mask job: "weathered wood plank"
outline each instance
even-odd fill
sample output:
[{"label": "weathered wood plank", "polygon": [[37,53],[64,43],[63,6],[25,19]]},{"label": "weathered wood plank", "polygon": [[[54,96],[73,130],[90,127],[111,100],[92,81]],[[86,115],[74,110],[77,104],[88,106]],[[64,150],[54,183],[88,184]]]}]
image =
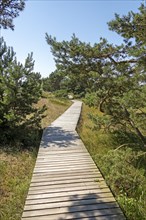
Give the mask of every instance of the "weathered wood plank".
[{"label": "weathered wood plank", "polygon": [[59,179],[59,175],[60,177],[63,176],[73,176],[77,175],[79,176],[83,174],[87,175],[86,174],[88,173],[95,174],[95,175],[99,173],[97,170],[89,170],[87,169],[83,171],[81,170],[77,170],[70,172],[72,171],[67,171],[67,170],[64,172],[57,172],[43,173],[44,172],[40,173],[33,173],[33,174],[32,178],[45,177],[52,177],[50,176],[55,177],[57,176]]},{"label": "weathered wood plank", "polygon": [[101,201],[115,201],[115,199],[111,193],[100,194],[97,199],[97,195],[95,193],[93,194],[89,194],[86,199],[86,195],[82,194],[84,195],[79,195],[65,196],[67,195],[63,196],[52,197],[37,199],[30,199],[26,200],[26,204],[24,205],[39,204],[47,203],[51,201],[51,203],[57,202],[76,201],[80,201],[84,200],[95,199],[100,202]]},{"label": "weathered wood plank", "polygon": [[93,178],[95,180],[99,180],[97,179],[102,177],[102,175],[100,173],[96,174],[92,173],[86,174],[87,173],[83,174],[85,173],[80,173],[80,175],[79,175],[75,173],[74,175],[55,175],[57,176],[43,175],[33,176],[31,182],[31,183],[40,182],[44,182],[48,180],[50,182],[55,181],[68,180],[72,179],[71,180],[81,179],[85,180],[84,179],[86,180],[88,178]]},{"label": "weathered wood plank", "polygon": [[[37,191],[42,192],[40,191],[45,191],[49,192],[48,191],[53,189],[56,190],[64,190],[64,187],[66,191],[67,190],[71,188],[71,190],[75,188],[79,188],[82,187],[87,188],[89,185],[89,187],[91,186],[96,188],[100,188],[98,184],[96,183],[98,182],[91,181],[87,182],[87,181],[85,182],[71,182],[69,183],[56,185],[52,184],[50,185],[30,187],[29,192]],[[104,183],[104,186],[102,183],[102,187],[107,187]]]},{"label": "weathered wood plank", "polygon": [[[99,216],[103,216],[107,214],[120,214],[123,212],[114,204],[108,204],[107,203],[103,204],[89,205],[74,207],[73,205],[73,207],[71,206],[68,213],[68,208],[67,207],[63,207],[50,209],[41,209],[28,211],[24,211],[23,216],[24,217],[42,216],[47,215],[59,214],[60,215],[66,213],[67,213],[70,215],[72,214],[72,216],[78,214],[80,217],[80,213],[84,214],[88,212],[87,211],[93,215],[90,216],[94,216],[93,212],[94,213]],[[81,212],[79,213],[77,212]]]},{"label": "weathered wood plank", "polygon": [[92,161],[87,159],[88,160],[84,159],[79,159],[81,160],[75,159],[70,160],[68,159],[69,160],[66,159],[65,161],[59,160],[55,160],[55,162],[52,158],[52,160],[49,159],[48,161],[44,161],[40,162],[42,161],[38,161],[36,162],[36,166],[46,165],[53,166],[55,165],[53,164],[60,165],[66,164],[64,165],[73,164],[77,164],[88,163],[92,163]]},{"label": "weathered wood plank", "polygon": [[[73,172],[72,171],[76,172],[77,171],[82,171],[80,170],[88,168],[88,166],[74,167],[70,166],[72,167],[61,168],[63,167],[56,167],[56,169],[54,168],[41,168],[43,169],[40,168],[34,169],[34,173],[44,173],[44,172],[49,174],[50,173],[51,175],[51,172],[64,172],[64,174],[66,170],[67,171]],[[92,167],[91,168],[94,172],[95,168]]]},{"label": "weathered wood plank", "polygon": [[[89,188],[90,189],[99,189],[97,190],[101,191],[100,186],[99,188],[98,184],[92,184],[87,186],[85,185],[78,186],[68,187],[70,186],[64,187],[65,188],[59,187],[54,189],[53,187],[53,190],[50,186],[48,189],[31,190],[31,188],[28,193],[28,195],[43,194],[49,193],[62,192],[66,192],[68,193],[70,191],[74,191],[85,190]],[[102,189],[105,188],[110,191],[108,187],[106,186],[104,187],[102,187]]]},{"label": "weathered wood plank", "polygon": [[62,220],[66,219],[70,220],[74,219],[79,220],[79,219],[90,220],[88,219],[93,220],[124,220],[125,218],[122,213],[115,214],[111,214],[110,216],[110,214],[106,212],[107,213],[103,216],[99,215],[100,214],[96,215],[90,211],[91,212],[88,212],[84,213],[86,212],[82,213],[84,214],[78,213],[75,215],[69,214],[53,215],[45,216],[41,216],[41,218],[37,216],[33,217],[34,218],[32,219],[32,217],[27,217],[27,220],[47,220],[51,219],[52,220]]},{"label": "weathered wood plank", "polygon": [[[61,167],[75,167],[75,166],[79,167],[83,166],[83,163],[81,162],[71,162],[73,163],[67,162],[69,163],[63,162],[65,163],[61,162],[63,163],[55,163],[57,164],[53,163],[54,164],[50,163],[52,164],[47,163],[43,164],[36,164],[35,169],[38,168],[39,169],[40,167],[40,169],[44,168],[48,168]],[[85,162],[87,163],[84,163],[84,167],[85,165],[88,166],[92,166],[93,168],[93,163],[89,162]],[[94,166],[95,168],[95,165]]]},{"label": "weathered wood plank", "polygon": [[48,210],[48,214],[50,213],[51,215],[50,211],[52,212],[51,208],[52,209],[59,209],[61,208],[63,213],[69,212],[68,211],[68,207],[71,207],[71,210],[74,211],[78,211],[78,209],[83,210],[94,210],[110,208],[115,208],[119,207],[117,203],[113,200],[111,198],[111,201],[100,201],[96,199],[90,199],[86,200],[82,199],[79,201],[67,201],[63,202],[63,201],[51,203],[37,204],[27,205],[24,210],[25,212],[29,212],[31,210],[35,211],[42,210]]},{"label": "weathered wood plank", "polygon": [[110,192],[108,188],[102,189],[103,190],[89,188],[88,189],[76,190],[74,191],[60,192],[47,193],[41,194],[37,193],[39,194],[29,195],[28,193],[27,198],[27,200],[37,199],[50,198],[55,197],[70,196],[76,196],[76,197],[80,195],[85,195],[86,197],[86,195],[90,196],[92,194],[98,194],[99,199],[100,197],[100,195],[104,195],[106,198],[106,195],[110,195],[113,196],[111,192]]},{"label": "weathered wood plank", "polygon": [[[67,172],[71,174],[69,175],[72,175],[72,173],[82,173],[82,170],[84,169],[80,168],[73,169],[69,169],[65,168],[67,169],[55,169],[57,170],[53,169],[55,170],[50,170],[48,173],[47,170],[41,171],[34,171],[34,175],[38,175],[43,174],[41,175],[45,174],[54,175],[58,175],[62,173],[64,176],[66,171]],[[85,168],[86,172],[94,172],[92,173],[96,172],[96,169],[95,168],[89,169],[90,168],[86,169]]]},{"label": "weathered wood plank", "polygon": [[88,176],[88,178],[86,179],[80,179],[79,177],[76,179],[73,178],[68,180],[64,179],[66,180],[59,180],[59,179],[52,181],[50,177],[50,181],[48,180],[42,182],[38,181],[39,182],[34,182],[32,183],[31,181],[30,187],[42,186],[46,186],[55,185],[57,188],[57,185],[61,185],[64,184],[62,185],[69,184],[79,183],[83,182],[81,183],[88,182],[94,182],[103,181],[105,180],[101,177],[94,179],[96,178],[92,178]]}]

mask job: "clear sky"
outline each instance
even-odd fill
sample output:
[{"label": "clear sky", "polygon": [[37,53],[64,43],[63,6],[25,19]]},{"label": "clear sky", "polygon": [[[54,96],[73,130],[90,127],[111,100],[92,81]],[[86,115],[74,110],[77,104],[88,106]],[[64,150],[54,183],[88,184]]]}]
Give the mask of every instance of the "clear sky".
[{"label": "clear sky", "polygon": [[121,38],[115,33],[108,30],[107,22],[114,18],[114,14],[117,13],[121,15],[126,15],[128,11],[132,11],[137,12],[139,7],[143,0],[83,0],[51,0],[26,0],[26,6],[23,12],[21,12],[19,17],[14,20],[15,27],[14,31],[1,29],[1,36],[3,36],[8,46],[13,46],[15,52],[18,60],[23,63],[27,57],[28,53],[33,52],[33,57],[35,61],[35,66],[34,70],[41,73],[42,77],[47,77],[51,72],[55,70],[55,63],[52,55],[50,51],[50,48],[45,39],[45,33],[56,37],[58,41],[66,40],[70,40],[73,33],[81,40],[86,42],[97,43],[100,37],[104,37],[108,39],[108,41],[112,43],[119,44],[122,42]]}]

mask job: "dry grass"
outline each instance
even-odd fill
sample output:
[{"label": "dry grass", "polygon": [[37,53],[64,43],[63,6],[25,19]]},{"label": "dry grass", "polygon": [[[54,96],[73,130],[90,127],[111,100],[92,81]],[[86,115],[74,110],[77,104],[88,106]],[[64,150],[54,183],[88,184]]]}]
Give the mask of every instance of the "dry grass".
[{"label": "dry grass", "polygon": [[35,162],[35,158],[32,152],[26,151],[20,152],[16,154],[8,154],[1,151],[0,158],[0,180],[1,178],[0,187],[0,198],[1,196],[0,203],[0,219],[5,220],[19,220],[21,216],[25,199],[30,181],[32,172]]},{"label": "dry grass", "polygon": [[94,115],[101,115],[101,114],[96,108],[90,107],[86,105],[83,105],[82,111],[78,127],[78,132],[85,145],[92,156],[95,157],[97,153],[103,154],[107,152],[108,150],[112,149],[113,145],[112,140],[109,134],[106,134],[102,131],[96,130],[95,131],[93,122],[89,119],[89,113],[93,114]]}]

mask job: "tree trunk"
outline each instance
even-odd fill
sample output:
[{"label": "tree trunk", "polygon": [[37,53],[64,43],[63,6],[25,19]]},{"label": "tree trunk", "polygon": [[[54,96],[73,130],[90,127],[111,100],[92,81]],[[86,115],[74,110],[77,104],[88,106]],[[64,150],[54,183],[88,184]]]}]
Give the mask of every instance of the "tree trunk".
[{"label": "tree trunk", "polygon": [[103,103],[104,103],[106,99],[102,99],[99,104],[99,111],[103,113],[104,113],[103,107]]},{"label": "tree trunk", "polygon": [[104,112],[103,105],[107,98],[110,97],[110,93],[111,87],[107,92],[107,93],[104,98],[100,101],[99,106],[99,112],[100,110],[103,114]]},{"label": "tree trunk", "polygon": [[134,121],[130,118],[130,114],[125,106],[124,109],[126,114],[126,118],[127,116],[128,121],[133,129],[134,129],[136,133],[141,140],[145,147],[146,147],[146,139],[145,138],[139,129],[139,128],[136,127]]},{"label": "tree trunk", "polygon": [[133,128],[141,140],[144,145],[145,146],[146,146],[146,142],[145,138],[139,129],[139,128],[136,127],[134,123],[130,118],[129,121],[130,124]]}]

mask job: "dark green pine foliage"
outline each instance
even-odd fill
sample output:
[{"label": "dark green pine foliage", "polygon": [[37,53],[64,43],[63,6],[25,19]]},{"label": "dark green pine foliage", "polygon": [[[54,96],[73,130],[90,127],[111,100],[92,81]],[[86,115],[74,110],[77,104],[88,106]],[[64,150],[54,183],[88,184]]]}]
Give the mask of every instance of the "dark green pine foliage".
[{"label": "dark green pine foliage", "polygon": [[139,13],[129,12],[127,16],[122,16],[121,18],[119,14],[115,14],[115,19],[109,22],[108,25],[110,30],[114,31],[123,37],[124,39],[125,44],[123,50],[123,55],[125,51],[125,54],[129,56],[127,62],[139,64],[139,66],[142,66],[146,72],[146,7],[142,4],[140,8],[139,9]]},{"label": "dark green pine foliage", "polygon": [[98,74],[102,74],[102,64],[106,62],[108,60],[110,61],[112,54],[113,54],[119,50],[119,48],[117,48],[110,44],[107,44],[107,42],[105,39],[101,39],[101,40],[100,44],[96,44],[93,46],[90,45],[90,43],[81,42],[75,35],[73,35],[71,41],[69,41],[57,42],[56,38],[52,38],[52,37],[46,34],[46,38],[47,42],[51,47],[52,54],[54,55],[58,71],[59,70],[60,70],[68,77],[69,81],[69,89],[75,94],[80,94],[85,95],[86,92],[91,89],[96,79]]},{"label": "dark green pine foliage", "polygon": [[0,38],[0,131],[3,136],[11,136],[15,130],[17,134],[17,131],[21,126],[21,128],[30,127],[34,127],[32,126],[38,127],[41,119],[41,115],[44,111],[44,109],[36,109],[34,104],[37,103],[42,93],[41,77],[39,73],[33,73],[34,62],[32,58],[32,54],[28,55],[25,61],[25,64],[23,65],[16,60],[15,55],[13,48],[7,47],[5,42],[4,42],[3,38]]},{"label": "dark green pine foliage", "polygon": [[52,91],[60,90],[61,88],[61,83],[64,78],[64,76],[62,72],[55,70],[57,71],[52,72],[47,79],[43,79],[43,84],[44,90],[54,92]]},{"label": "dark green pine foliage", "polygon": [[14,30],[14,28],[13,19],[19,16],[19,12],[24,10],[25,5],[25,1],[23,0],[0,0],[0,30],[2,26],[5,29],[11,28],[9,29]]},{"label": "dark green pine foliage", "polygon": [[[120,101],[120,106],[122,110],[122,113],[117,115],[119,116],[123,115],[129,125],[130,124],[133,129],[137,134],[140,138],[143,143],[146,144],[146,141],[139,128],[144,131],[146,130],[146,125],[145,127],[146,121],[146,92],[145,88],[146,82],[146,9],[143,4],[139,9],[139,13],[129,12],[127,16],[123,16],[115,15],[115,19],[108,23],[110,29],[116,32],[121,35],[124,39],[125,44],[123,45],[123,49],[121,53],[125,59],[119,61],[115,65],[115,69],[122,70],[123,74],[121,72],[122,79],[121,76],[117,83],[121,83],[121,87],[123,87],[123,90],[121,98],[117,97]],[[127,66],[128,69],[123,69]],[[126,73],[126,77],[124,76]],[[124,86],[125,83],[125,88]]]}]

